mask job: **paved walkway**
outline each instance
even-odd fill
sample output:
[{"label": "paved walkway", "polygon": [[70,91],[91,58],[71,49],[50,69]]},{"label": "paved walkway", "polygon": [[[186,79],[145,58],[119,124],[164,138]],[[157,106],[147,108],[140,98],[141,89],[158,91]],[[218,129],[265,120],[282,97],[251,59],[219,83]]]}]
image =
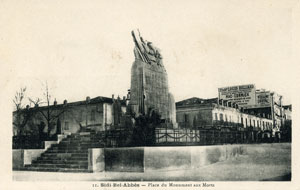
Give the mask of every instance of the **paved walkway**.
[{"label": "paved walkway", "polygon": [[67,173],[45,172],[17,171],[13,171],[13,179],[17,181],[260,181],[264,180],[269,181],[288,180],[291,172],[290,167],[284,164],[272,165],[267,165],[246,163],[241,160],[247,160],[247,158],[239,157],[236,159],[218,163],[196,169],[190,170],[162,171],[147,171],[143,173],[131,172],[112,172],[90,173]]}]

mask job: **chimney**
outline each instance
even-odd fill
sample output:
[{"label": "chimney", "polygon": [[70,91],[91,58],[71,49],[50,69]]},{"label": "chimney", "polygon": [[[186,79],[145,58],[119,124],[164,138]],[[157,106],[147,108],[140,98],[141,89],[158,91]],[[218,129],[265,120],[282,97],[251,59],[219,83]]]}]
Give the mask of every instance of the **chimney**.
[{"label": "chimney", "polygon": [[67,104],[67,100],[64,100],[63,103],[65,106]]},{"label": "chimney", "polygon": [[114,94],[112,94],[112,100],[114,103]]},{"label": "chimney", "polygon": [[56,98],[54,101],[54,104],[56,107],[57,103]]},{"label": "chimney", "polygon": [[88,95],[86,98],[86,103],[90,103],[90,97]]},{"label": "chimney", "polygon": [[128,90],[127,96],[127,100],[130,100],[130,90]]}]

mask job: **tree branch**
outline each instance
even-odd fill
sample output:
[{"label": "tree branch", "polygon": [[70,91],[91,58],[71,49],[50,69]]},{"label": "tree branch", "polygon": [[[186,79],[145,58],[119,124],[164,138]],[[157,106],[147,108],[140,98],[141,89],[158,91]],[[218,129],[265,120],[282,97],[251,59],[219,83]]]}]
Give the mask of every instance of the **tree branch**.
[{"label": "tree branch", "polygon": [[48,117],[40,110],[39,111],[44,117],[48,122]]}]

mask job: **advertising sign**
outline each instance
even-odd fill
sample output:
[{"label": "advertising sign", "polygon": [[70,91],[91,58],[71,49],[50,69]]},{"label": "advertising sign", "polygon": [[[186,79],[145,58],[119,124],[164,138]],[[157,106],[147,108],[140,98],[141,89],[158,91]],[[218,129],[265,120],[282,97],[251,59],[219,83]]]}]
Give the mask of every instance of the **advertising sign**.
[{"label": "advertising sign", "polygon": [[256,92],[256,97],[257,105],[260,106],[271,106],[271,95],[269,91],[263,91],[259,92]]},{"label": "advertising sign", "polygon": [[218,89],[219,99],[225,100],[227,101],[234,102],[240,106],[244,106],[255,105],[255,93],[256,89],[254,84],[249,84],[247,85],[232,86],[228,87],[220,88]]},{"label": "advertising sign", "polygon": [[[256,104],[259,106],[271,106],[272,104],[272,97],[270,91],[257,91],[256,94]],[[281,102],[280,99],[280,95],[279,95],[276,93],[274,93],[273,96],[274,106],[280,106]]]}]

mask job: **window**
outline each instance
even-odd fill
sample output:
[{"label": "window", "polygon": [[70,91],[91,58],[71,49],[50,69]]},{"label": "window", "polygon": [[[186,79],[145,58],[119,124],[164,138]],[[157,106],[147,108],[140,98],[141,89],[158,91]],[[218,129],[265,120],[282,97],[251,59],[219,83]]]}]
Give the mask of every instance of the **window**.
[{"label": "window", "polygon": [[188,115],[186,114],[184,114],[184,122],[188,122]]},{"label": "window", "polygon": [[224,114],[220,113],[220,121],[221,121],[225,120],[223,119],[223,115]]},{"label": "window", "polygon": [[66,120],[64,128],[65,130],[69,130],[69,122],[67,121]]},{"label": "window", "polygon": [[95,110],[92,110],[91,113],[91,120],[94,121],[95,121]]},{"label": "window", "polygon": [[228,119],[226,113],[225,116],[225,121],[228,122]]},{"label": "window", "polygon": [[81,121],[83,120],[83,112],[82,109],[79,113],[79,115],[78,120]]},{"label": "window", "polygon": [[215,113],[215,120],[218,120],[218,115],[219,114]]},{"label": "window", "polygon": [[257,119],[257,127],[259,127],[259,121]]}]

